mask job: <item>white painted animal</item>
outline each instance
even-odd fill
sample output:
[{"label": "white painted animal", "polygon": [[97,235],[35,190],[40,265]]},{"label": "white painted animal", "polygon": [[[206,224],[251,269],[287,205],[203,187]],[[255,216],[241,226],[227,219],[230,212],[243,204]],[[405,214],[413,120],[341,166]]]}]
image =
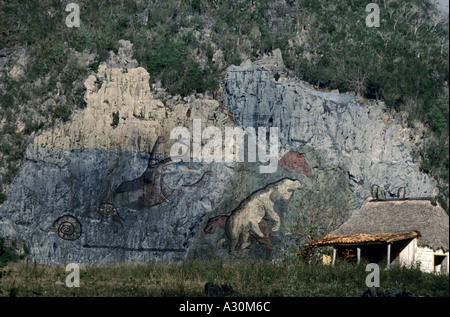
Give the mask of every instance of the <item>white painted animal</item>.
[{"label": "white painted animal", "polygon": [[272,220],[274,224],[271,231],[278,231],[280,227],[280,218],[274,209],[274,202],[279,199],[288,200],[292,195],[292,191],[301,187],[300,181],[286,178],[275,183],[270,184],[254,193],[244,200],[230,215],[225,225],[225,230],[230,242],[229,249],[230,254],[235,254],[237,245],[240,243],[240,249],[244,249],[250,245],[248,239],[250,231],[260,238],[265,237],[259,228],[259,224],[263,218],[267,220]]}]

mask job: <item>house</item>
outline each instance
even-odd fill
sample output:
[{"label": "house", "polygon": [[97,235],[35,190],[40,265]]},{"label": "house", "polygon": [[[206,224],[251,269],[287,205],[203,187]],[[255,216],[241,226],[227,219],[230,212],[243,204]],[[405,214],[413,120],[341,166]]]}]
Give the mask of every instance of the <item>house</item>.
[{"label": "house", "polygon": [[307,243],[307,247],[333,246],[332,266],[337,259],[345,256],[354,258],[358,263],[362,258],[372,263],[386,262],[388,267],[395,265],[402,265],[409,266],[419,264],[422,271],[429,272],[449,272],[449,217],[443,208],[438,204],[434,198],[406,198],[404,188],[400,188],[398,197],[390,199],[379,199],[378,194],[378,186],[374,185],[372,189],[372,197],[367,198],[359,209],[344,223],[336,230],[322,237]]}]

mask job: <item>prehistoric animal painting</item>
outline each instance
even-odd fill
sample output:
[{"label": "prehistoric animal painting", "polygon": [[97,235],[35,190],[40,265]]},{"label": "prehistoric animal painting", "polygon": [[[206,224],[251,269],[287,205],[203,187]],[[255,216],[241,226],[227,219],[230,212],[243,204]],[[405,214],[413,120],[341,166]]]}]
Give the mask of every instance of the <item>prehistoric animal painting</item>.
[{"label": "prehistoric animal painting", "polygon": [[74,217],[70,215],[65,215],[60,217],[54,221],[51,227],[43,231],[52,232],[57,232],[60,238],[72,241],[77,239],[81,236],[82,230],[81,223]]},{"label": "prehistoric animal painting", "polygon": [[284,168],[284,169],[290,173],[292,173],[292,168],[298,173],[303,172],[303,174],[309,178],[311,178],[311,169],[306,160],[303,154],[302,154],[298,152],[291,151],[282,156],[283,157],[279,160],[278,164]]},{"label": "prehistoric animal painting", "polygon": [[[252,231],[250,231],[249,239],[250,243],[249,249],[254,249],[258,243],[264,245],[264,249],[268,250],[272,249],[272,244],[268,236],[277,236],[271,231],[267,222],[264,218],[258,224],[259,228],[263,234],[262,238],[258,236]],[[204,229],[204,233],[213,234],[217,228],[221,228],[225,229],[226,220],[227,222],[229,216],[224,215],[220,215],[209,219]],[[222,237],[217,243],[218,246],[221,245],[226,249],[229,245],[229,240],[225,232]]]},{"label": "prehistoric animal painting", "polygon": [[280,227],[280,219],[274,208],[274,202],[279,199],[287,200],[292,196],[293,190],[301,188],[301,181],[285,178],[275,183],[270,184],[254,193],[244,200],[231,214],[227,220],[225,227],[226,233],[230,241],[229,250],[230,254],[235,254],[238,244],[240,244],[240,249],[244,249],[250,245],[248,239],[251,231],[258,237],[263,238],[264,236],[259,227],[259,223],[264,218],[271,220],[275,223],[271,231],[278,231]]},{"label": "prehistoric animal painting", "polygon": [[123,228],[123,219],[119,214],[116,207],[113,205],[109,203],[103,203],[98,206],[94,205],[89,206],[88,208],[90,212],[99,213],[104,217],[107,218],[112,218],[112,220],[118,222]]},{"label": "prehistoric animal painting", "polygon": [[[271,231],[278,231],[280,227],[280,218],[274,209],[274,205],[275,201],[280,199],[287,200],[292,196],[294,190],[299,189],[301,185],[300,181],[286,178],[274,183],[268,185],[252,194],[240,203],[240,205],[228,216],[217,218],[208,223],[204,230],[208,233],[213,233],[216,227],[222,227],[225,221],[225,229],[226,237],[229,242],[229,251],[232,255],[236,254],[237,249],[241,250],[251,246],[252,242],[251,237],[258,242],[268,245],[267,240]],[[271,230],[267,224],[268,220],[274,223]],[[218,241],[219,244],[227,241],[223,238]],[[259,224],[264,220],[261,227]],[[265,227],[264,222],[266,223],[267,229]]]},{"label": "prehistoric animal painting", "polygon": [[[163,137],[159,136],[154,145],[150,156],[147,168],[141,176],[131,181],[125,181],[119,185],[115,191],[116,194],[123,193],[128,193],[132,201],[139,201],[144,207],[151,207],[166,202],[170,203],[169,196],[178,196],[181,190],[171,189],[162,181],[162,174],[163,168],[175,162],[170,157],[157,162],[156,157],[156,151],[159,145],[166,142],[166,141]],[[215,174],[211,171],[207,171],[202,175],[201,179],[194,183],[182,185],[184,187],[204,187],[210,177]]]},{"label": "prehistoric animal painting", "polygon": [[156,159],[156,151],[159,145],[166,142],[164,138],[160,136],[156,141],[153,147],[148,164],[147,168],[140,177],[130,181],[125,181],[119,185],[115,192],[118,193],[123,193],[128,192],[137,200],[141,202],[144,206],[151,207],[165,202],[169,202],[171,201],[167,198],[172,195],[177,195],[178,191],[170,188],[162,181],[162,171],[165,166],[174,163],[170,157],[157,162]]},{"label": "prehistoric animal painting", "polygon": [[206,171],[198,181],[192,184],[185,184],[182,186],[187,187],[203,187],[211,176],[214,176],[214,173],[211,171]]}]

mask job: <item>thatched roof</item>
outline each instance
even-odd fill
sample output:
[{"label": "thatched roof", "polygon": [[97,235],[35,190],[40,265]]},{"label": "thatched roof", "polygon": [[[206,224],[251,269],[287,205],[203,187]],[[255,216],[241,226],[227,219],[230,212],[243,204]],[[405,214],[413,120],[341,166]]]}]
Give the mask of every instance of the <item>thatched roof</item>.
[{"label": "thatched roof", "polygon": [[363,234],[359,234],[339,235],[328,234],[322,237],[315,240],[309,242],[306,246],[316,246],[339,245],[353,245],[370,244],[385,243],[389,243],[406,239],[415,238],[421,235],[416,231],[412,232],[408,233],[393,234],[389,233]]},{"label": "thatched roof", "polygon": [[[314,245],[324,245],[325,239],[334,239],[337,245],[340,238],[348,242],[350,238],[356,242],[359,238],[364,243],[364,237],[358,237],[359,234],[370,235],[374,235],[382,233],[387,234],[410,234],[415,231],[419,233],[418,241],[418,245],[423,246],[427,246],[435,250],[440,249],[447,251],[449,250],[449,217],[441,206],[432,199],[428,198],[376,200],[372,200],[369,197],[363,204],[361,208],[357,211],[340,227],[328,235],[318,239]],[[372,239],[376,236],[367,236],[366,239]],[[381,243],[383,237],[379,237]],[[311,240],[308,244],[313,245]]]}]

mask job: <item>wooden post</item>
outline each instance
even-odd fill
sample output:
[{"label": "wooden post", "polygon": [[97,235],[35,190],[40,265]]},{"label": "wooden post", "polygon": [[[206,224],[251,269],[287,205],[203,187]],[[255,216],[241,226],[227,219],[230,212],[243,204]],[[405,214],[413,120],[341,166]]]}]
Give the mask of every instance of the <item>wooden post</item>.
[{"label": "wooden post", "polygon": [[337,251],[335,247],[333,247],[333,255],[332,262],[332,266],[334,266],[336,261],[336,255]]},{"label": "wooden post", "polygon": [[390,266],[391,250],[391,243],[389,243],[387,247],[387,268],[391,267]]},{"label": "wooden post", "polygon": [[360,262],[361,254],[361,248],[359,247],[357,247],[357,264],[361,263]]}]

